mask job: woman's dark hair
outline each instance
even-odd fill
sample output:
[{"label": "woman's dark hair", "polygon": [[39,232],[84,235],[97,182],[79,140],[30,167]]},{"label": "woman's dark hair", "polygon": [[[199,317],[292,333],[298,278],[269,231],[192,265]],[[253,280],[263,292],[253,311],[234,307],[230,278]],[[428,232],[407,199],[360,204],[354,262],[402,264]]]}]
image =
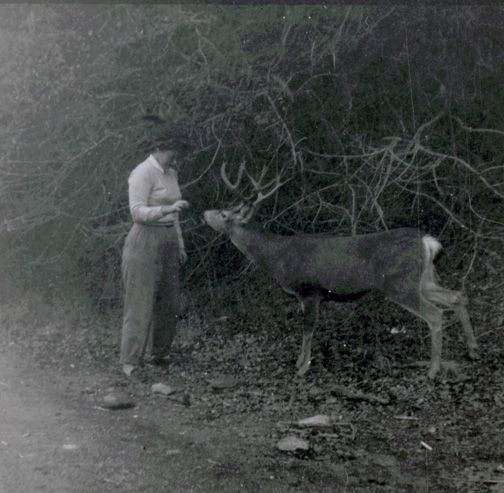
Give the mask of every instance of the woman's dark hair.
[{"label": "woman's dark hair", "polygon": [[181,129],[177,129],[173,130],[168,130],[156,135],[152,141],[151,146],[151,150],[155,150],[164,151],[169,150],[177,152],[184,152],[187,150],[188,144],[187,136],[185,134]]},{"label": "woman's dark hair", "polygon": [[189,144],[186,130],[182,122],[168,122],[164,119],[162,119],[155,115],[146,115],[141,118],[147,122],[146,131],[148,136],[146,140],[142,142],[142,147],[147,151],[165,151],[169,150],[177,152],[184,153],[188,150]]},{"label": "woman's dark hair", "polygon": [[151,152],[152,151],[162,151],[160,152],[169,151],[173,151],[177,152],[178,150],[173,144],[165,142],[162,142],[158,143],[154,142],[152,146]]}]

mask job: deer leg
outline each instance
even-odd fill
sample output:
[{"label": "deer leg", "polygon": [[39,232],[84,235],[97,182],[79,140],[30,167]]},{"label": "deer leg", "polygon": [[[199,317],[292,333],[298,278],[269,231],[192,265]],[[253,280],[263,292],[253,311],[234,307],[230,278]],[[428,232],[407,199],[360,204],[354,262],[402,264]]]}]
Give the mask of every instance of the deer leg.
[{"label": "deer leg", "polygon": [[309,368],[311,361],[311,344],[314,331],[318,322],[320,298],[316,297],[306,299],[301,301],[304,318],[303,323],[303,340],[300,354],[297,361],[296,366],[298,369],[297,376],[303,376]]},{"label": "deer leg", "polygon": [[422,293],[430,302],[437,303],[446,307],[451,307],[458,304],[467,304],[467,299],[460,291],[456,291],[444,288],[432,281],[422,282]]},{"label": "deer leg", "polygon": [[464,332],[468,349],[468,354],[469,358],[474,360],[480,358],[477,352],[478,348],[478,345],[476,340],[474,334],[472,326],[468,312],[465,306],[461,304],[459,304],[453,307],[454,312],[460,321]]},{"label": "deer leg", "polygon": [[428,376],[431,380],[435,378],[441,367],[442,341],[442,324],[443,310],[424,298],[420,293],[417,287],[400,292],[391,289],[386,292],[387,297],[391,300],[427,322],[430,331],[431,339],[431,358]]},{"label": "deer leg", "polygon": [[303,320],[303,335],[302,344],[301,348],[300,353],[296,362],[296,367],[299,371],[306,359],[306,352],[307,346],[310,346],[310,352],[311,350],[311,338],[306,330],[307,326],[306,321],[307,306],[307,302],[300,299],[301,308],[302,312]]},{"label": "deer leg", "polygon": [[434,379],[439,371],[441,367],[442,343],[442,322],[443,310],[426,301],[422,300],[420,309],[421,311],[420,315],[427,323],[429,327],[431,336],[431,360],[430,367],[428,374],[429,379]]},{"label": "deer leg", "polygon": [[448,309],[453,311],[461,323],[464,333],[468,350],[468,354],[469,358],[474,359],[478,358],[477,350],[478,346],[473,330],[468,311],[466,307],[467,299],[461,292],[447,289],[433,283],[427,283],[423,288],[423,292],[426,298],[432,302],[441,304]]}]

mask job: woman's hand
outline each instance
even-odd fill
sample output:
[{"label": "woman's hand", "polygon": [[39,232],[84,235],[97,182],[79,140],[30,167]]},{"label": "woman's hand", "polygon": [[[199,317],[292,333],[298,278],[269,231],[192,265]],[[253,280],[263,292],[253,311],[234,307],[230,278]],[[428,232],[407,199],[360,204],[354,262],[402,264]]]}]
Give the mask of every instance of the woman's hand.
[{"label": "woman's hand", "polygon": [[176,212],[180,212],[184,209],[188,208],[189,207],[189,203],[185,200],[180,199],[182,200],[177,200],[174,204],[167,206],[163,206],[162,210],[165,215],[170,214]]},{"label": "woman's hand", "polygon": [[173,204],[173,208],[174,206],[176,212],[180,212],[181,210],[189,208],[189,202],[185,200],[181,199],[182,200],[178,200]]}]

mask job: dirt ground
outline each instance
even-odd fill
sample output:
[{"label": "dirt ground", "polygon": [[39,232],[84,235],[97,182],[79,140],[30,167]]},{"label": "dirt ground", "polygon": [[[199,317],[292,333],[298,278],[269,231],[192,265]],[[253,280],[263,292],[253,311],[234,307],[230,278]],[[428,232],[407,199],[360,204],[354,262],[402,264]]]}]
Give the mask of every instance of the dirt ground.
[{"label": "dirt ground", "polygon": [[[448,327],[445,334],[445,359],[456,360],[459,366],[446,370],[435,384],[425,382],[426,369],[414,362],[428,357],[427,331],[412,320],[386,316],[374,323],[380,329],[358,328],[369,320],[366,310],[349,308],[338,317],[347,316],[336,337],[332,308],[323,308],[322,328],[315,337],[313,366],[303,379],[295,378],[295,362],[300,341],[300,327],[291,305],[256,320],[254,331],[237,305],[220,319],[205,320],[190,312],[182,322],[169,366],[145,366],[137,377],[128,380],[118,368],[118,317],[105,321],[74,312],[73,319],[36,310],[24,303],[3,305],[0,322],[4,341],[0,355],[0,492],[179,492],[504,492],[504,344],[500,343],[502,299],[493,289],[472,302],[471,311],[481,350],[481,359],[472,363],[464,357],[464,344],[457,325]],[[135,406],[118,410],[104,409],[105,396],[120,393]],[[300,438],[308,449],[279,450],[279,442],[290,437]],[[154,383],[165,383],[176,391],[169,397],[151,392]],[[317,426],[302,426],[299,420],[320,415]]]},{"label": "dirt ground", "polygon": [[36,370],[4,350],[0,364],[1,380],[0,441],[2,458],[0,465],[1,491],[7,493],[44,491],[51,492],[144,492],[165,491],[182,492],[221,491],[225,492],[257,490],[275,491],[272,475],[264,475],[264,485],[252,475],[242,472],[245,465],[242,447],[232,445],[241,442],[242,429],[239,422],[229,423],[223,437],[219,437],[214,427],[197,426],[191,413],[184,407],[150,395],[144,395],[141,388],[128,388],[137,404],[134,408],[111,412],[100,408],[101,399],[94,393],[118,388],[126,389],[125,382],[115,381],[103,375],[81,373],[78,363],[65,374],[52,372],[48,369]]}]

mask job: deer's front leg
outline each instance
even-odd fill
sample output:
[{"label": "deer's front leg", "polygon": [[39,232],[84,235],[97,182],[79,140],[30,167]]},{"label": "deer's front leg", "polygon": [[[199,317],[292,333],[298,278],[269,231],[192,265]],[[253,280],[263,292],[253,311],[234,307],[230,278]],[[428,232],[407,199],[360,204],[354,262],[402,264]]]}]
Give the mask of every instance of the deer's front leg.
[{"label": "deer's front leg", "polygon": [[428,374],[429,379],[433,380],[440,370],[441,366],[442,340],[443,336],[442,329],[442,319],[443,311],[432,304],[423,302],[422,305],[422,316],[427,322],[430,330],[431,340],[431,360],[430,367]]},{"label": "deer's front leg", "polygon": [[298,358],[296,365],[298,369],[297,375],[301,376],[305,374],[309,367],[311,362],[311,344],[314,331],[318,323],[319,313],[319,306],[320,300],[317,296],[313,298],[308,298],[301,301],[302,309],[304,318],[303,323],[303,338],[301,352]]}]

